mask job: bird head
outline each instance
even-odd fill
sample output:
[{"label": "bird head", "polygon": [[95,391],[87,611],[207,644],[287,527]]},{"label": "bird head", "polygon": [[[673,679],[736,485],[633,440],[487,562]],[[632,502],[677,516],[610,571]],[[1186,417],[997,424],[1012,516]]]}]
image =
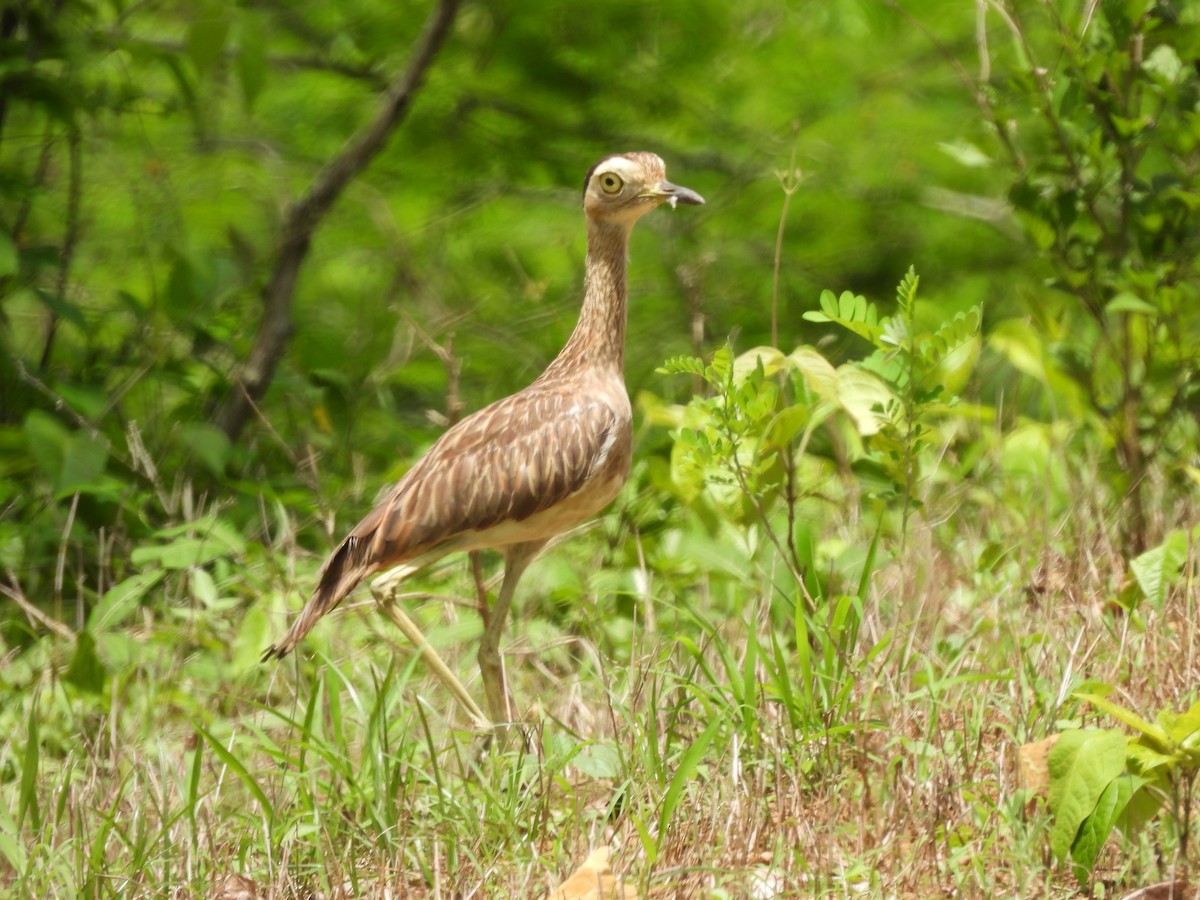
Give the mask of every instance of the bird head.
[{"label": "bird head", "polygon": [[699,194],[687,188],[670,183],[665,178],[665,167],[661,158],[650,152],[633,152],[606,157],[594,165],[586,176],[583,196],[585,213],[593,219],[618,222],[631,226],[645,213],[665,203],[674,207],[676,203],[702,205],[705,201]]}]

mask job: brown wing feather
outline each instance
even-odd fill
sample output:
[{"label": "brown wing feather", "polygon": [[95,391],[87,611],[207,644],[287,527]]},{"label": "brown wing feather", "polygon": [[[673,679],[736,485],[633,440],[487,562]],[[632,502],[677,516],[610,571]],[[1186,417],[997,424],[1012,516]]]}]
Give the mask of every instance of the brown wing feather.
[{"label": "brown wing feather", "polygon": [[601,401],[535,385],[478,411],[448,430],[390,491],[383,501],[356,525],[323,566],[314,593],[285,636],[265,652],[263,659],[282,658],[330,611],[363,580],[380,571],[445,548],[444,553],[455,549],[454,539],[464,533],[484,531],[504,521],[520,522],[561,502],[583,487],[603,463],[623,424],[611,407]]}]

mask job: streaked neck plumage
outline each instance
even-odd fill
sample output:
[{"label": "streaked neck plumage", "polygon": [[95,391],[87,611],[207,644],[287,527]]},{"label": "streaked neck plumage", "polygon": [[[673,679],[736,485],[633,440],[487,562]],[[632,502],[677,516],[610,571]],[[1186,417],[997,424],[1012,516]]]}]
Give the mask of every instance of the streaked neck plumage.
[{"label": "streaked neck plumage", "polygon": [[627,314],[627,285],[626,281],[628,242],[632,223],[594,219],[589,215],[584,298],[578,323],[563,349],[543,374],[542,378],[557,374],[569,374],[581,368],[597,368],[623,378],[624,351]]}]

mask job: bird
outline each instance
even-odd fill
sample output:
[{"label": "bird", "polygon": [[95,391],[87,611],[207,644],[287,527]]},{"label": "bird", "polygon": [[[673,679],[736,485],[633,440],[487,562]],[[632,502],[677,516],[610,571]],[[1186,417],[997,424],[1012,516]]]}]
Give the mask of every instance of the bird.
[{"label": "bird", "polygon": [[397,584],[409,575],[450,553],[494,548],[502,553],[505,571],[493,609],[481,604],[485,627],[477,655],[492,727],[512,719],[512,702],[498,646],[518,582],[531,561],[551,539],[600,512],[618,495],[629,475],[632,451],[632,413],[624,378],[624,352],[627,321],[627,257],[631,230],[642,216],[663,204],[703,205],[704,199],[693,190],[666,181],[664,160],[652,152],[632,152],[606,156],[590,168],[584,180],[583,208],[588,229],[583,300],[578,321],[563,349],[530,385],[467,416],[448,429],[346,536],[323,564],[311,597],[283,637],[265,651],[263,661],[285,658],[321,619],[367,578],[385,572],[371,587],[382,610],[415,642],[436,674],[479,722],[489,721],[407,616],[392,602]]}]

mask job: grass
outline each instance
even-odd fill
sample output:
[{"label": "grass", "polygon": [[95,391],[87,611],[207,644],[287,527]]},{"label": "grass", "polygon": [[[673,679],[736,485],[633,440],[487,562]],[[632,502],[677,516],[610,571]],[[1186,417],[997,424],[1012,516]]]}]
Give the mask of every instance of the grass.
[{"label": "grass", "polygon": [[[260,667],[254,660],[312,580],[318,560],[294,546],[227,545],[204,566],[215,591],[187,565],[171,570],[141,605],[94,634],[95,648],[30,624],[31,636],[12,641],[21,619],[10,616],[0,686],[0,883],[12,897],[207,896],[231,873],[247,877],[268,897],[544,896],[598,846],[611,847],[613,868],[643,897],[902,896],[1077,896],[1075,876],[1048,857],[1048,813],[1016,786],[1015,751],[1090,713],[1069,698],[1084,680],[1108,682],[1133,709],[1182,708],[1200,684],[1193,598],[1176,590],[1161,607],[1124,613],[1112,603],[1125,576],[1102,519],[1088,517],[1095,490],[1054,519],[1038,520],[1038,505],[972,500],[978,486],[938,487],[948,519],[910,526],[903,558],[888,558],[889,538],[869,566],[870,523],[823,524],[817,555],[830,600],[798,631],[799,591],[752,524],[706,526],[682,508],[639,523],[653,508],[644,477],[603,522],[550,552],[530,569],[507,642],[507,660],[530,749],[489,745],[463,727],[462,716],[386,622],[368,609],[337,613],[286,663]],[[1158,820],[1131,841],[1115,836],[1096,867],[1094,883],[1106,896],[1172,876],[1180,843]],[[414,603],[438,648],[477,691],[474,612],[446,599]],[[462,561],[428,574],[413,587],[447,599],[470,594],[471,575]]]}]

